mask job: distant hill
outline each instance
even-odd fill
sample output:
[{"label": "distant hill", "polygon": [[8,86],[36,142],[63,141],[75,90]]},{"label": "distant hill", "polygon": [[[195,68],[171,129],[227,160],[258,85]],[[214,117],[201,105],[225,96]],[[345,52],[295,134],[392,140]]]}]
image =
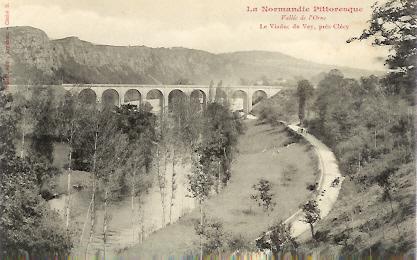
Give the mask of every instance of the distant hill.
[{"label": "distant hill", "polygon": [[[115,83],[174,84],[179,81],[197,84],[207,84],[212,80],[217,81],[221,80],[229,84],[236,84],[241,83],[243,78],[246,82],[252,83],[262,78],[290,80],[296,77],[301,77],[314,80],[321,74],[335,68],[340,70],[348,77],[358,78],[362,76],[373,74],[382,74],[380,72],[318,64],[289,56],[278,52],[250,51],[216,54],[198,50],[182,48],[152,48],[144,46],[120,46],[98,45],[72,37],[54,40],[49,39],[46,33],[36,28],[24,26],[25,27],[8,27],[11,43],[11,84],[24,84],[30,82],[34,82],[46,84],[69,83]],[[0,64],[4,72],[5,56],[5,46],[6,28],[0,28]]]}]

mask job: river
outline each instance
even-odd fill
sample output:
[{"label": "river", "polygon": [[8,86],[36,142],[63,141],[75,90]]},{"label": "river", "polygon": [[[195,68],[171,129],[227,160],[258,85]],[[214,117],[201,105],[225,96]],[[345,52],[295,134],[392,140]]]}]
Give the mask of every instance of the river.
[{"label": "river", "polygon": [[[161,194],[156,176],[153,181],[153,185],[147,193],[143,195],[140,208],[138,198],[134,199],[134,209],[132,213],[131,197],[129,196],[119,202],[111,204],[108,208],[110,216],[108,231],[108,237],[106,243],[106,257],[114,256],[117,251],[139,243],[149,235],[155,231],[169,224],[169,205],[171,201],[171,184],[172,170],[168,168],[165,177],[166,183],[165,202],[166,208],[164,216],[161,204]],[[90,230],[90,224],[89,217],[87,223],[81,243],[79,243],[82,230],[85,222],[91,191],[87,190],[79,192],[74,190],[71,197],[72,219],[72,224],[76,230],[74,254],[84,256]],[[173,201],[171,222],[173,223],[185,214],[191,211],[195,206],[194,200],[188,196],[187,183],[187,175],[190,171],[190,165],[178,165],[175,170],[177,174],[176,180],[177,186]],[[104,249],[103,236],[103,220],[104,212],[101,204],[96,211],[96,226],[93,240],[90,244],[87,256],[89,258],[97,254],[101,255]],[[66,194],[49,201],[51,208],[57,210],[63,218],[67,198]]]}]

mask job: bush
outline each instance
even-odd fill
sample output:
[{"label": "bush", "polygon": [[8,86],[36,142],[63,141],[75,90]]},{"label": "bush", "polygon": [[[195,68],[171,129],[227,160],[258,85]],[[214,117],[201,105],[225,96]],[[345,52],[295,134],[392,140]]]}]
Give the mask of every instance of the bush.
[{"label": "bush", "polygon": [[273,253],[282,252],[293,250],[297,248],[298,244],[295,239],[291,234],[291,226],[280,222],[275,224],[269,228],[269,232],[267,235],[265,232],[261,235],[259,239],[256,240],[256,245],[258,249],[263,250],[272,250]]}]

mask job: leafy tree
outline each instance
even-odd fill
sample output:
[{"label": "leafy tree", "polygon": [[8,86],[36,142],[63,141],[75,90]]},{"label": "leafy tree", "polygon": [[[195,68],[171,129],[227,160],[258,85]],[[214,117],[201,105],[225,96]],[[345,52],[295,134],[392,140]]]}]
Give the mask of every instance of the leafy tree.
[{"label": "leafy tree", "polygon": [[254,251],[251,245],[251,241],[250,241],[241,234],[236,234],[238,235],[232,235],[228,240],[228,246],[229,252],[234,252],[239,251],[237,252],[244,251]]},{"label": "leafy tree", "polygon": [[389,93],[397,94],[403,91],[407,94],[413,93],[416,77],[416,51],[417,9],[415,0],[389,0],[389,1],[378,3],[377,1],[373,6],[373,11],[368,28],[364,30],[360,36],[349,39],[348,42],[355,40],[359,40],[372,39],[373,44],[379,46],[388,46],[391,52],[386,61],[391,71],[386,79],[386,86]]},{"label": "leafy tree", "polygon": [[[383,224],[380,229],[386,229],[391,224],[396,225],[398,232],[398,239],[404,240],[399,228],[400,224],[406,217],[394,209],[396,203],[401,205],[408,204],[405,208],[414,207],[414,203],[407,203],[405,197],[414,202],[415,192],[402,192],[401,199],[395,194],[398,186],[404,187],[415,184],[405,174],[407,165],[414,164],[415,140],[413,119],[415,110],[409,105],[414,103],[414,92],[416,69],[416,2],[411,0],[404,0],[398,1],[391,0],[374,4],[372,15],[368,26],[359,37],[352,38],[348,41],[369,39],[377,46],[387,46],[390,50],[390,55],[385,59],[390,71],[381,79],[373,76],[356,80],[346,78],[337,71],[330,72],[318,84],[315,106],[318,117],[310,121],[310,131],[321,139],[332,148],[336,155],[341,171],[350,176],[356,188],[359,192],[358,196],[362,196],[362,191],[366,191],[367,197],[375,184],[383,190],[383,200],[390,200],[392,221],[388,223],[379,219]],[[374,206],[379,207],[377,199]]]},{"label": "leafy tree", "polygon": [[209,90],[208,103],[212,103],[214,101],[215,97],[214,88],[214,83],[212,79],[209,84]]},{"label": "leafy tree", "polygon": [[302,80],[298,82],[297,93],[299,104],[299,109],[298,114],[300,122],[300,126],[301,125],[303,124],[306,112],[306,107],[309,100],[312,96],[314,91],[314,89],[310,82],[307,80]]},{"label": "leafy tree", "polygon": [[267,99],[263,99],[261,103],[256,106],[253,111],[258,117],[258,121],[268,123],[272,125],[277,125],[280,120],[288,122],[294,122],[298,117],[298,107],[297,109],[298,99],[295,90],[291,88],[281,91],[275,95]]},{"label": "leafy tree", "polygon": [[[211,175],[205,173],[198,157],[201,156],[197,153],[192,163],[192,174],[187,175],[189,185],[188,186],[188,190],[191,194],[191,197],[196,199],[198,201],[200,208],[200,225],[204,225],[204,202],[209,196],[212,189],[213,184],[213,180]],[[203,236],[200,232],[200,259],[204,258],[203,257]]]},{"label": "leafy tree", "polygon": [[304,214],[304,217],[303,222],[309,224],[311,232],[313,238],[315,238],[314,226],[313,226],[319,219],[320,221],[320,210],[316,201],[314,200],[310,200],[302,206],[302,210]]},{"label": "leafy tree", "polygon": [[191,80],[187,78],[181,78],[177,80],[177,82],[176,80],[174,84],[177,85],[191,85],[193,84]]},{"label": "leafy tree", "polygon": [[[384,167],[383,166],[383,171],[376,176],[375,180],[379,186],[383,189],[383,194],[382,198],[385,202],[385,200],[389,200],[391,209],[391,215],[393,219],[395,217],[395,213],[393,205],[393,195],[396,189],[395,184],[395,183],[392,179],[394,175],[399,169],[397,165],[388,165]],[[398,235],[401,236],[401,233],[397,222],[395,223],[398,233]]]},{"label": "leafy tree", "polygon": [[218,189],[221,183],[226,184],[230,178],[230,167],[233,160],[233,156],[235,152],[239,134],[243,133],[244,129],[240,119],[233,114],[228,108],[217,103],[213,103],[208,105],[207,109],[204,114],[204,118],[201,143],[197,149],[200,156],[200,163],[205,173],[215,176],[218,181]]},{"label": "leafy tree", "polygon": [[0,222],[0,257],[3,258],[12,256],[17,257],[22,250],[33,257],[46,256],[52,257],[56,255],[63,256],[68,254],[72,246],[68,233],[62,228],[60,219],[57,213],[52,212],[49,207],[39,193],[40,191],[38,183],[39,176],[45,175],[41,169],[33,166],[29,160],[23,159],[16,156],[13,140],[16,133],[15,127],[17,119],[11,108],[12,99],[11,95],[6,95],[3,90],[0,93],[0,168],[2,172],[0,176],[0,213],[1,217]]},{"label": "leafy tree", "polygon": [[121,195],[126,194],[129,189],[126,180],[126,174],[125,168],[129,153],[128,144],[128,137],[119,130],[117,124],[117,114],[110,110],[103,110],[99,116],[99,124],[97,129],[98,139],[97,137],[96,171],[98,179],[100,180],[105,191],[106,189],[109,196],[116,200],[120,199]]},{"label": "leafy tree", "polygon": [[20,153],[20,157],[25,157],[27,152],[26,151],[26,138],[28,134],[31,130],[35,122],[28,109],[29,108],[28,87],[25,87],[22,92],[20,89],[13,93],[13,103],[12,101],[13,110],[16,114],[17,123],[16,128],[17,126],[17,134],[19,135],[21,146]]},{"label": "leafy tree", "polygon": [[224,81],[220,80],[217,85],[217,86],[215,90],[215,94],[214,101],[220,104],[225,105],[227,103],[227,99],[226,95],[227,95],[223,87],[223,82]]},{"label": "leafy tree", "polygon": [[271,250],[275,254],[279,252],[284,252],[288,250],[293,250],[297,248],[298,244],[295,239],[292,235],[291,230],[291,226],[281,222],[279,222],[268,229],[271,230],[267,233],[264,232],[256,241],[257,248],[261,250]]},{"label": "leafy tree", "polygon": [[67,179],[67,191],[66,214],[66,227],[69,227],[71,204],[71,182],[72,160],[74,138],[78,127],[77,114],[77,106],[75,97],[69,92],[65,92],[62,102],[60,106],[58,106],[58,117],[57,122],[58,134],[63,141],[64,139],[69,148],[68,156]]},{"label": "leafy tree", "polygon": [[127,193],[129,188],[126,182],[127,178],[125,168],[128,156],[128,137],[119,130],[117,128],[117,116],[112,109],[104,109],[99,116],[100,121],[97,130],[97,140],[96,145],[97,149],[95,157],[96,157],[96,175],[99,181],[102,190],[104,194],[103,203],[104,209],[103,232],[103,238],[104,258],[106,253],[106,245],[107,241],[110,216],[108,211],[108,207],[111,202],[120,199],[122,195]]},{"label": "leafy tree", "polygon": [[[31,152],[33,157],[37,158],[40,160],[45,160],[52,164],[53,160],[53,142],[55,123],[55,115],[56,111],[53,105],[53,90],[50,88],[43,90],[36,86],[32,88],[32,99],[31,110],[32,114],[36,119],[36,123],[32,135]],[[46,91],[46,94],[41,92]]]},{"label": "leafy tree", "polygon": [[119,127],[123,133],[127,134],[130,143],[138,142],[141,144],[140,149],[140,156],[143,160],[143,165],[147,173],[149,172],[152,164],[153,154],[154,145],[157,140],[156,129],[157,119],[155,115],[150,111],[149,107],[145,106],[141,106],[137,109],[135,109],[131,106],[127,106],[123,105],[118,111],[118,123]]},{"label": "leafy tree", "polygon": [[17,131],[16,126],[17,121],[15,116],[11,108],[11,103],[13,100],[11,94],[6,95],[3,89],[0,93],[0,132],[1,136],[0,141],[0,155],[5,156],[13,156],[15,152],[14,145],[13,141]]},{"label": "leafy tree", "polygon": [[266,75],[262,75],[260,79],[262,81],[262,85],[265,86],[269,86],[271,85],[270,81]]},{"label": "leafy tree", "polygon": [[[126,171],[131,173],[130,178],[126,181],[130,183],[131,205],[132,216],[131,214],[133,241],[136,232],[133,228],[135,224],[136,219],[142,228],[142,237],[143,239],[144,228],[143,221],[145,216],[141,213],[137,220],[135,217],[135,204],[137,204],[140,210],[142,204],[141,195],[147,191],[150,184],[146,177],[146,175],[150,168],[151,163],[154,161],[153,154],[153,150],[155,146],[156,138],[156,116],[145,106],[141,106],[138,108],[128,105],[123,105],[118,111],[118,121],[119,127],[123,133],[127,135],[129,144],[128,145],[129,153],[125,169]],[[135,203],[135,198],[137,198],[137,203]]]},{"label": "leafy tree", "polygon": [[263,208],[265,212],[267,212],[272,211],[276,203],[274,201],[273,203],[273,198],[274,194],[271,193],[272,187],[272,185],[268,180],[261,178],[258,183],[252,186],[256,193],[250,196],[252,197],[250,198],[257,202],[259,206]]},{"label": "leafy tree", "polygon": [[100,117],[100,113],[95,104],[91,105],[87,105],[80,102],[77,108],[80,112],[75,113],[76,117],[76,121],[75,125],[79,131],[76,131],[72,142],[73,146],[72,161],[73,159],[72,166],[73,170],[89,171],[93,170],[94,155],[96,142],[96,134],[98,129]]},{"label": "leafy tree", "polygon": [[223,224],[219,219],[209,218],[205,217],[203,223],[200,222],[196,223],[195,228],[196,233],[203,238],[203,247],[204,255],[215,253],[219,255],[224,246],[227,239],[224,229]]}]

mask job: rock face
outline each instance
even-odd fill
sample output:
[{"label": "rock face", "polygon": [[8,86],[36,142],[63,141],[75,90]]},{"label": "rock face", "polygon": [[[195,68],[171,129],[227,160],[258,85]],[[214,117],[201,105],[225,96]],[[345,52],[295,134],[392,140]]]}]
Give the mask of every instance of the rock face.
[{"label": "rock face", "polygon": [[83,41],[75,37],[53,40],[49,39],[44,31],[31,27],[10,27],[0,29],[0,66],[4,68],[6,61],[6,34],[9,34],[10,42],[10,73],[11,84],[41,83],[45,84],[72,83],[113,83],[174,84],[180,81],[198,84],[207,84],[212,80],[217,81],[221,80],[231,83],[237,83],[242,79],[249,81],[254,81],[264,76],[271,79],[282,78],[287,79],[298,76],[310,78],[334,68],[340,69],[346,76],[355,77],[372,74],[374,72],[318,64],[298,59],[276,52],[251,51],[222,54],[214,54],[199,50],[180,48],[153,48],[142,46],[118,46],[98,45]]}]

